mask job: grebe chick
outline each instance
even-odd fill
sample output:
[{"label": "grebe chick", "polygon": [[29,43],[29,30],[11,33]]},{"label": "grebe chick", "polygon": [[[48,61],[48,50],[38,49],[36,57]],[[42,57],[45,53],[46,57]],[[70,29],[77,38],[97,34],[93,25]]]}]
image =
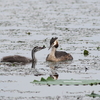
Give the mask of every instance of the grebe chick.
[{"label": "grebe chick", "polygon": [[55,38],[51,38],[50,42],[50,46],[49,49],[52,48],[50,54],[49,53],[46,59],[46,61],[51,61],[56,62],[69,60],[73,60],[73,58],[70,54],[63,51],[56,51],[56,49],[57,49],[59,45],[58,44],[58,39],[57,41],[58,38],[56,36]]},{"label": "grebe chick", "polygon": [[35,62],[37,61],[35,57],[35,53],[38,51],[41,51],[39,50],[46,48],[43,46],[44,47],[39,47],[37,46],[33,48],[31,53],[32,57],[32,59],[22,56],[18,55],[10,56],[3,57],[1,60],[1,62],[13,62],[11,63],[16,62],[26,64],[26,63]]}]

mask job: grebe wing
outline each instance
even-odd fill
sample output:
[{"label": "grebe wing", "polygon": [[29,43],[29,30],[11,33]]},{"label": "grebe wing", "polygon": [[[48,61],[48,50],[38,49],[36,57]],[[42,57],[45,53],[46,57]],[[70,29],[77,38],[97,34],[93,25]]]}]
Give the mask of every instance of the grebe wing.
[{"label": "grebe wing", "polygon": [[26,57],[18,55],[14,55],[15,62],[23,62],[27,63],[32,61],[32,60]]},{"label": "grebe wing", "polygon": [[9,56],[3,57],[1,61],[4,62],[26,62],[26,63],[30,61],[30,59],[23,56],[15,55],[13,56]]},{"label": "grebe wing", "polygon": [[70,54],[63,51],[56,51],[55,54],[56,58],[59,58],[68,60],[72,60],[73,58]]},{"label": "grebe wing", "polygon": [[68,55],[69,54],[63,51],[57,51],[56,50],[55,55],[58,59],[59,57]]}]

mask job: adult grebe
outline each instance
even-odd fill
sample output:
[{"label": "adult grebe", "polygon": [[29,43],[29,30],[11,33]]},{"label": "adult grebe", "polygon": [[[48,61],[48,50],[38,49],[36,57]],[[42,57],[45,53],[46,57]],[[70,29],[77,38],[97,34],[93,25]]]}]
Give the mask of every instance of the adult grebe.
[{"label": "adult grebe", "polygon": [[51,53],[50,51],[50,55],[49,53],[46,59],[46,61],[52,61],[56,62],[68,60],[73,60],[73,58],[70,54],[63,51],[56,51],[56,49],[57,49],[59,45],[58,44],[58,39],[57,41],[58,38],[56,36],[55,38],[51,38],[50,42],[50,46],[49,49],[52,48]]},{"label": "adult grebe", "polygon": [[31,53],[32,55],[32,59],[22,56],[18,55],[10,56],[3,57],[1,60],[1,62],[13,62],[11,63],[15,62],[22,63],[26,64],[24,63],[36,62],[35,54],[37,51],[41,51],[39,50],[46,48],[43,46],[44,47],[39,47],[37,46],[33,48]]}]

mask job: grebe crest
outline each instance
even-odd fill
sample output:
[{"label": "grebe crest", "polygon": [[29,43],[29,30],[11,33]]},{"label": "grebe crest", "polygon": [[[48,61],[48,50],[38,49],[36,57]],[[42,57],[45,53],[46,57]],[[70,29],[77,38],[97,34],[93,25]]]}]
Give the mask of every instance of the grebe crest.
[{"label": "grebe crest", "polygon": [[58,39],[57,41],[58,37],[53,38],[53,36],[50,41],[50,45],[49,49],[54,46],[56,48],[58,48],[59,44],[58,43]]}]

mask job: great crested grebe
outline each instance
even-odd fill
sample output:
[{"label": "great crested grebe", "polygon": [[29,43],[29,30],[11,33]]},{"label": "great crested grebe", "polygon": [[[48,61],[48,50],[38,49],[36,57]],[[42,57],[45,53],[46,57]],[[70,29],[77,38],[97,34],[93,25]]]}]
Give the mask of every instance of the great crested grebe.
[{"label": "great crested grebe", "polygon": [[51,61],[56,62],[68,60],[73,60],[73,58],[70,54],[63,51],[56,51],[56,49],[57,49],[59,45],[58,44],[58,40],[57,39],[59,38],[55,37],[55,38],[52,37],[50,41],[50,45],[49,49],[52,48],[51,53],[50,51],[50,55],[49,53],[46,59],[46,61]]},{"label": "great crested grebe", "polygon": [[1,62],[12,62],[13,63],[14,62],[22,63],[26,64],[24,63],[36,62],[37,61],[35,57],[35,53],[38,51],[41,51],[39,50],[46,48],[43,46],[44,47],[39,47],[37,46],[33,48],[31,54],[32,55],[32,59],[22,56],[18,55],[10,56],[3,57],[1,60]]}]

